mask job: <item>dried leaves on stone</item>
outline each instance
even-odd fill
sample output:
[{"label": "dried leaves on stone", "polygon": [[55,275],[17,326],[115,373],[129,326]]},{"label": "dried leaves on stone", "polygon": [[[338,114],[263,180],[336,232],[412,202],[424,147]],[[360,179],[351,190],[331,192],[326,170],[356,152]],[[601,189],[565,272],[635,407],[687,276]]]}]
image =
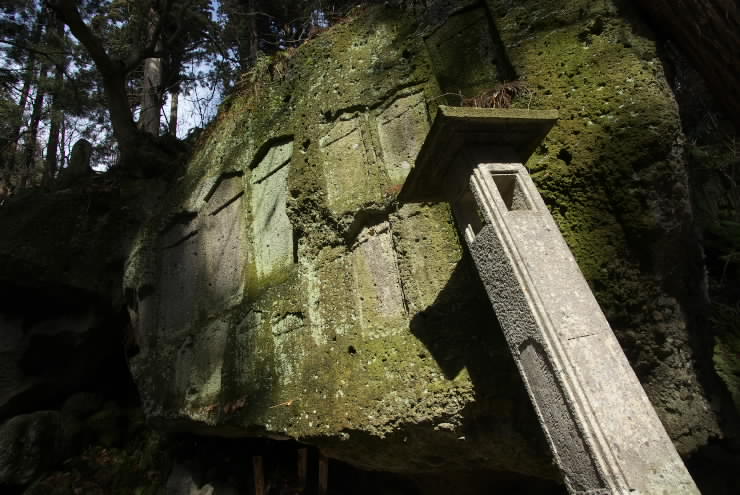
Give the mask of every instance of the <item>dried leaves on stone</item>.
[{"label": "dried leaves on stone", "polygon": [[462,106],[468,107],[487,108],[510,108],[514,98],[518,96],[524,96],[530,94],[530,90],[523,81],[511,81],[501,83],[490,89],[483,91],[476,96],[462,100]]}]

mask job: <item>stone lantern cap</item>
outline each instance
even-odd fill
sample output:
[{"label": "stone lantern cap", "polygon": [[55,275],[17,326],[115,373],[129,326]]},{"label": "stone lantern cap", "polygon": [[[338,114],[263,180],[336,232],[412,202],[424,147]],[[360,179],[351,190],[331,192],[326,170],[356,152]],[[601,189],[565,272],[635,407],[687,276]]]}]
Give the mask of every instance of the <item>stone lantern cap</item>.
[{"label": "stone lantern cap", "polygon": [[502,160],[525,163],[556,122],[558,115],[556,110],[498,109],[440,106],[434,122],[419,153],[414,167],[407,178],[399,196],[400,202],[451,201],[466,184],[472,170],[481,161]]}]

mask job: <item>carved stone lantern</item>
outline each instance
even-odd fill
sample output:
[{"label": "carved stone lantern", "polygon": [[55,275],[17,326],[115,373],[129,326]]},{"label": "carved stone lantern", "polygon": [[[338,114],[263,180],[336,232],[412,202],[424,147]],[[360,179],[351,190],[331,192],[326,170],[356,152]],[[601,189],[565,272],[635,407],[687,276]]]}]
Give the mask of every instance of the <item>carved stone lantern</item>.
[{"label": "carved stone lantern", "polygon": [[446,107],[442,106],[398,198],[403,202],[450,201],[459,227],[471,254],[569,492],[575,494],[698,494],[699,492],[641,386],[559,230],[523,164],[553,126],[558,116],[555,111],[535,111]]}]

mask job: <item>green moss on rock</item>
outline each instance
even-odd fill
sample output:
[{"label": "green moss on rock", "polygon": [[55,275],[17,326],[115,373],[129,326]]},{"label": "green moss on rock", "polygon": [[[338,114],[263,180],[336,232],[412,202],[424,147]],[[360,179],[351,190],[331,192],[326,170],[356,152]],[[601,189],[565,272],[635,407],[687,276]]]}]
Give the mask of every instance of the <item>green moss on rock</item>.
[{"label": "green moss on rock", "polygon": [[[202,139],[184,177],[163,206],[161,220],[141,239],[157,238],[169,221],[207,211],[210,192],[221,179],[239,174],[247,198],[258,180],[253,171],[273,146],[292,141],[285,203],[294,241],[294,261],[273,276],[258,277],[252,261],[254,238],[244,237],[244,290],[215,302],[181,328],[162,327],[157,312],[141,330],[147,343],[132,364],[147,412],[154,421],[173,427],[226,435],[263,435],[296,438],[323,446],[335,456],[370,468],[406,471],[482,468],[549,476],[553,474],[534,416],[488,301],[463,250],[447,205],[395,205],[395,195],[413,159],[398,143],[397,135],[417,147],[441,98],[440,84],[454,85],[457,72],[466,91],[495,86],[500,73],[488,58],[503,51],[532,93],[513,102],[518,108],[557,108],[562,119],[527,165],[674,439],[686,453],[718,433],[715,418],[696,377],[680,300],[664,288],[665,267],[655,262],[655,250],[683,234],[690,221],[678,113],[652,42],[636,33],[610,2],[488,2],[499,29],[495,34],[482,7],[444,17],[454,37],[444,36],[445,30],[426,30],[407,14],[381,6],[353,11],[349,18],[292,52],[260,61]],[[166,251],[142,240],[129,280],[135,290],[148,266],[156,276]],[[451,61],[466,23],[472,23],[464,63],[469,79]],[[238,200],[247,231],[254,216],[249,201]],[[430,449],[451,455],[429,456]],[[161,289],[155,280],[153,301]]]},{"label": "green moss on rock", "polygon": [[[702,260],[690,258],[698,252],[692,233],[684,143],[676,101],[668,85],[653,41],[637,33],[644,28],[628,9],[606,2],[557,2],[527,1],[511,5],[507,2],[489,1],[510,60],[531,93],[515,100],[517,108],[557,108],[561,119],[527,165],[538,187],[667,428],[684,454],[719,434],[716,416],[706,398],[692,358],[681,357],[691,352],[685,318],[680,305],[688,302],[680,286],[696,275],[688,268]],[[666,254],[678,245],[687,246],[681,254]]]}]

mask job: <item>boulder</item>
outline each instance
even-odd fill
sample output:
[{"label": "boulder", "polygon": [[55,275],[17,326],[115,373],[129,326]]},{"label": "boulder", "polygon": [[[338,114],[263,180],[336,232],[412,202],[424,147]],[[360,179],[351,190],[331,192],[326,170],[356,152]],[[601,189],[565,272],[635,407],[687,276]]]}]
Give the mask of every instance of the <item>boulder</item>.
[{"label": "boulder", "polygon": [[[116,347],[116,341],[106,334],[103,315],[90,302],[66,300],[62,298],[69,305],[65,308],[49,308],[47,314],[28,312],[20,308],[7,309],[8,313],[0,314],[0,356],[0,419],[45,408],[56,407],[61,399],[98,379],[102,369],[109,365],[108,360]],[[32,292],[19,289],[19,293],[27,295]],[[38,298],[39,303],[44,303],[43,298]],[[82,407],[71,403],[70,407]]]},{"label": "boulder", "polygon": [[40,473],[60,460],[59,456],[62,451],[63,439],[60,415],[54,411],[39,411],[34,413],[13,417],[0,426],[0,485],[23,485],[29,483]]},{"label": "boulder", "polygon": [[82,420],[87,418],[95,412],[101,409],[103,405],[103,398],[99,395],[87,392],[80,392],[72,395],[65,400],[61,410],[62,415],[71,417]]}]

